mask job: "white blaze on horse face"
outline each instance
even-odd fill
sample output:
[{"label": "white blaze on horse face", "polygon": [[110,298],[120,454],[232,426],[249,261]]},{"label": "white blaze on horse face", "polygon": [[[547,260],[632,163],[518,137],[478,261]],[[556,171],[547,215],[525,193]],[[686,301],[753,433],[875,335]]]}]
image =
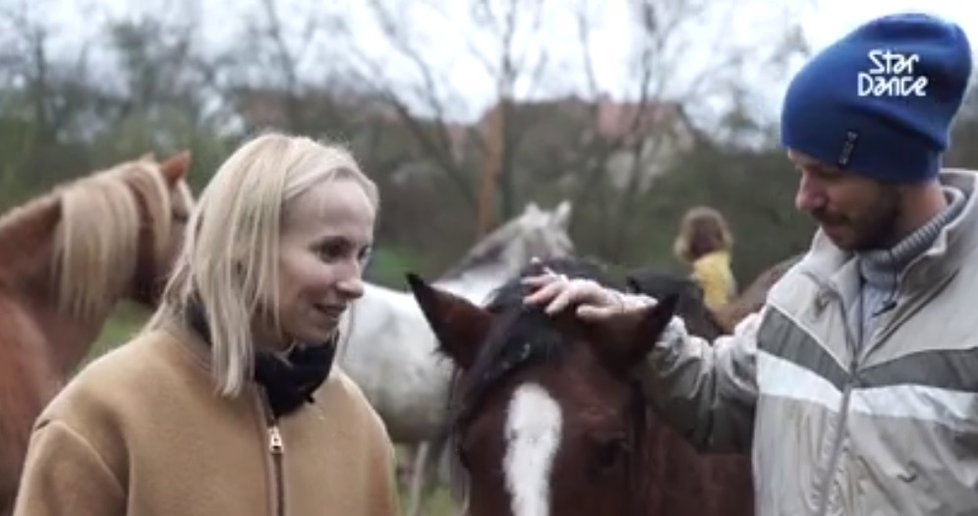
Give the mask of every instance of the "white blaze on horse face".
[{"label": "white blaze on horse face", "polygon": [[540,385],[529,383],[517,388],[509,404],[505,426],[506,451],[503,464],[507,488],[511,497],[511,508],[514,516],[550,516],[550,479],[555,456],[560,444],[562,429],[562,414],[558,403]]}]

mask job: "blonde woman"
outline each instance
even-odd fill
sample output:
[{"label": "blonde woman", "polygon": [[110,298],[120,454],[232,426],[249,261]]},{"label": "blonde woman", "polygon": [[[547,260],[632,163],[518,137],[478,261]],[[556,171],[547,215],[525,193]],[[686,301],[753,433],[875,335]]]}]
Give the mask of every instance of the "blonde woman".
[{"label": "blonde woman", "polygon": [[88,365],[50,404],[36,423],[15,510],[16,516],[81,515],[342,515],[385,516],[397,513],[392,447],[381,421],[355,385],[332,364],[340,315],[362,292],[361,273],[371,246],[378,203],[377,189],[345,150],[298,137],[268,133],[244,144],[220,168],[203,193],[190,221],[187,239],[161,306],[140,336]]},{"label": "blonde woman", "polygon": [[705,305],[714,311],[729,302],[736,292],[736,282],[730,266],[733,240],[726,221],[720,212],[709,207],[701,206],[690,209],[683,217],[674,247],[675,256],[691,266],[693,279],[703,288]]}]

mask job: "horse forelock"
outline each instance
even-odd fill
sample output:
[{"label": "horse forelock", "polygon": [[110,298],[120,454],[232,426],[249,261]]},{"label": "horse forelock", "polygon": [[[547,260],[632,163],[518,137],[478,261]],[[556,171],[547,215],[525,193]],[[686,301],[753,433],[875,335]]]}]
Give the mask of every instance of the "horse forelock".
[{"label": "horse forelock", "polygon": [[156,164],[138,161],[125,163],[71,183],[56,191],[62,206],[62,214],[55,238],[53,269],[59,305],[66,311],[82,318],[93,318],[105,313],[133,279],[139,258],[140,232],[143,223],[150,224],[149,229],[154,246],[153,253],[155,261],[163,255],[172,221],[170,192]]}]

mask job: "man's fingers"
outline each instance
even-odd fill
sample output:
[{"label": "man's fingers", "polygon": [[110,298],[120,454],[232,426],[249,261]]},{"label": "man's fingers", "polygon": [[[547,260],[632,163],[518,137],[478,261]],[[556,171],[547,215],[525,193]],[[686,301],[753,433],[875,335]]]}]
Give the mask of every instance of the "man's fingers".
[{"label": "man's fingers", "polygon": [[564,287],[548,305],[545,310],[548,314],[552,315],[563,311],[568,305],[577,300],[580,294],[580,290],[573,285],[564,283],[566,284],[559,284],[559,286]]},{"label": "man's fingers", "polygon": [[542,284],[543,286],[540,287],[532,293],[524,298],[524,304],[542,304],[548,302],[560,293],[561,289],[566,286],[560,283],[561,282],[551,280]]},{"label": "man's fingers", "polygon": [[587,305],[579,305],[576,310],[576,314],[580,319],[591,322],[598,322],[607,320],[617,313],[618,313],[616,307]]},{"label": "man's fingers", "polygon": [[560,279],[552,275],[542,274],[544,275],[530,276],[526,277],[520,280],[522,284],[531,286],[536,287],[540,287],[556,281]]}]

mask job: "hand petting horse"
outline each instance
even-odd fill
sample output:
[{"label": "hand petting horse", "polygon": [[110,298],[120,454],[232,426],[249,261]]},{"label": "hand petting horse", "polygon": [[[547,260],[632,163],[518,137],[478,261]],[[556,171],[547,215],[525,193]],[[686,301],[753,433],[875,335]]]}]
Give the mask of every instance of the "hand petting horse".
[{"label": "hand petting horse", "polygon": [[[452,427],[458,458],[468,477],[469,512],[473,516],[594,515],[749,515],[752,510],[750,470],[740,458],[700,454],[675,435],[671,443],[686,446],[665,448],[658,435],[671,430],[653,416],[641,386],[630,372],[647,354],[673,315],[680,298],[671,296],[650,307],[633,328],[611,336],[568,313],[552,316],[522,303],[529,288],[516,278],[505,285],[485,309],[410,275],[412,290],[440,343],[440,351],[452,359],[460,374],[453,393]],[[556,273],[616,286],[593,264],[572,260],[551,260],[526,269],[521,276],[539,274],[543,265]]]}]

